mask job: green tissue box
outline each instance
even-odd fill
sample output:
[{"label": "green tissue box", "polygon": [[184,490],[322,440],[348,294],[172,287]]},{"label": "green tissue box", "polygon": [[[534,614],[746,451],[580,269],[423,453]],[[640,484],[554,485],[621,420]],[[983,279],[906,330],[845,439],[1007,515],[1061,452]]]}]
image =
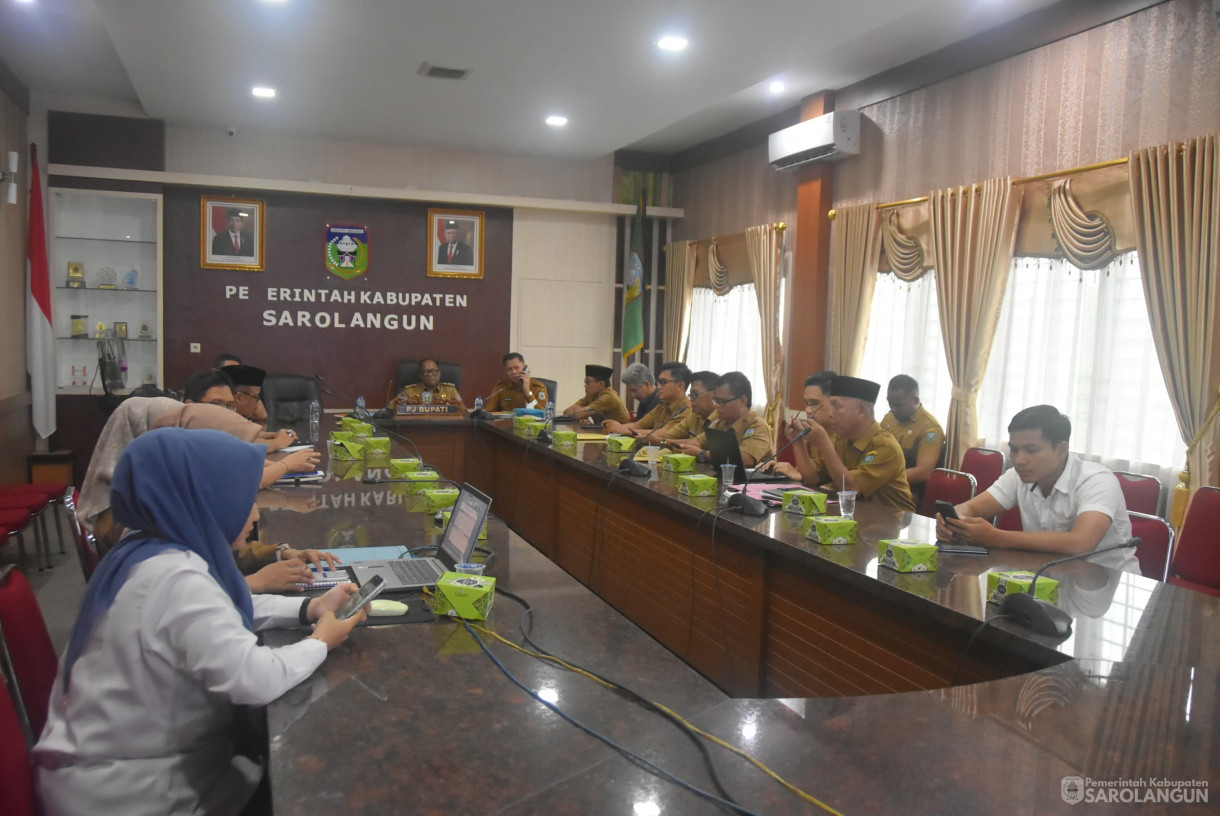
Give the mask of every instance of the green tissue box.
[{"label": "green tissue box", "polygon": [[396,458],[390,460],[389,468],[391,478],[402,478],[410,473],[419,471],[421,466],[421,461],[417,458]]},{"label": "green tissue box", "polygon": [[362,421],[352,416],[344,416],[340,418],[340,424],[342,431],[349,432],[354,432],[354,426],[363,424]]},{"label": "green tissue box", "polygon": [[407,493],[420,493],[428,489],[433,489],[429,485],[440,480],[439,474],[434,471],[418,471],[405,474],[403,478],[407,480],[404,484]]},{"label": "green tissue box", "polygon": [[447,571],[438,582],[433,610],[435,614],[461,618],[469,620],[485,620],[492,610],[496,580],[494,577],[463,574]]},{"label": "green tissue box", "polygon": [[879,564],[902,573],[925,572],[937,571],[939,550],[936,545],[916,540],[906,539],[879,540],[878,545]]},{"label": "green tissue box", "polygon": [[355,438],[364,437],[371,437],[375,432],[375,427],[371,424],[362,422],[358,422],[351,427],[351,430]]},{"label": "green tissue box", "polygon": [[688,475],[682,477],[679,489],[679,494],[695,497],[718,496],[718,481],[715,477],[708,475]]},{"label": "green tissue box", "polygon": [[554,445],[575,445],[577,441],[577,432],[569,429],[563,429],[561,430],[555,430],[551,433],[552,439]]},{"label": "green tissue box", "polygon": [[332,452],[330,469],[335,480],[349,480],[358,481],[362,479],[365,473],[365,465],[363,459],[353,460],[340,460],[334,456],[333,450]]},{"label": "green tissue box", "polygon": [[390,439],[387,437],[374,437],[367,439],[365,451],[366,456],[371,455],[377,455],[388,456],[390,452]]},{"label": "green tissue box", "polygon": [[815,516],[814,524],[807,537],[811,540],[816,540],[825,545],[834,545],[855,544],[857,540],[857,525],[854,520],[846,519],[836,516]]},{"label": "green tissue box", "polygon": [[513,416],[513,426],[515,430],[524,430],[533,422],[537,421],[537,417],[527,414]]},{"label": "green tissue box", "polygon": [[[1030,585],[1034,577],[1034,573],[1026,571],[995,571],[987,573],[987,599],[989,603],[999,604],[1007,594],[1028,593]],[[1059,581],[1044,576],[1038,578],[1034,596],[1057,605],[1059,598]]]},{"label": "green tissue box", "polygon": [[460,492],[458,488],[449,487],[445,488],[429,488],[424,490],[423,494],[426,498],[425,512],[434,514],[445,508],[452,507],[456,502]]},{"label": "green tissue box", "polygon": [[337,442],[352,441],[354,435],[351,431],[342,430],[338,431],[331,431],[329,437],[333,441]]},{"label": "green tissue box", "polygon": [[548,426],[546,421],[530,417],[531,421],[525,426],[524,430],[527,437],[532,438],[536,438],[540,432]]},{"label": "green tissue box", "polygon": [[661,467],[665,470],[675,472],[691,472],[695,470],[696,461],[696,457],[688,454],[672,453],[663,457],[661,461]]},{"label": "green tissue box", "polygon": [[[441,529],[446,529],[451,519],[452,509],[446,509],[442,511],[443,525]],[[488,523],[485,518],[477,540],[486,540],[488,536]]]},{"label": "green tissue box", "polygon": [[801,514],[807,516],[814,516],[825,514],[827,509],[827,495],[821,492],[805,490],[791,490],[782,492],[782,504],[784,512]]},{"label": "green tissue box", "polygon": [[606,437],[607,450],[619,453],[632,451],[636,444],[637,440],[631,436],[611,435]]},{"label": "green tissue box", "polygon": [[348,460],[363,459],[364,444],[353,441],[335,442],[332,447],[331,454],[332,459],[341,461]]}]

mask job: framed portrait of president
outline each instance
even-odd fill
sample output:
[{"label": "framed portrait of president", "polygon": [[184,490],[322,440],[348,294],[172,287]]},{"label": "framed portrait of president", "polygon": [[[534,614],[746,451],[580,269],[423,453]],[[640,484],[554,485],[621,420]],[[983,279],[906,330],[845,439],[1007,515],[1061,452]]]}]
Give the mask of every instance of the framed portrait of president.
[{"label": "framed portrait of president", "polygon": [[429,209],[430,236],[427,274],[431,277],[469,278],[482,279],[484,275],[484,235],[485,219],[484,212],[446,209]]},{"label": "framed portrait of president", "polygon": [[200,230],[201,264],[202,268],[264,271],[265,204],[261,201],[205,196],[201,200],[201,225]]}]

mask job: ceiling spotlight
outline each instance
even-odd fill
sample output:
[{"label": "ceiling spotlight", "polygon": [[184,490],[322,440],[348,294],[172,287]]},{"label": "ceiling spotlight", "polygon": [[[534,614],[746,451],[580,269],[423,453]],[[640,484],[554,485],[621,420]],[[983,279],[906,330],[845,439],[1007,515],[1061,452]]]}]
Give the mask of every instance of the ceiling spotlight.
[{"label": "ceiling spotlight", "polygon": [[770,93],[775,94],[781,94],[785,89],[785,84],[781,81],[777,80],[770,83],[769,88]]},{"label": "ceiling spotlight", "polygon": [[684,50],[688,44],[688,40],[682,37],[674,36],[666,36],[657,41],[657,46],[663,50],[676,52]]},{"label": "ceiling spotlight", "polygon": [[270,87],[256,86],[252,88],[252,93],[255,97],[264,98],[274,98],[276,95],[276,90]]},{"label": "ceiling spotlight", "polygon": [[546,118],[545,123],[554,127],[561,127],[566,125],[569,120],[565,117],[560,115],[551,115]]}]

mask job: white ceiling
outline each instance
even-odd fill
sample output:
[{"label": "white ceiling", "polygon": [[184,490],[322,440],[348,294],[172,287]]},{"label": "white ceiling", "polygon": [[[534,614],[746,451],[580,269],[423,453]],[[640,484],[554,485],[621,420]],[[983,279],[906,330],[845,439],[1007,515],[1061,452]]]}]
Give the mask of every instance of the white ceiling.
[{"label": "white ceiling", "polygon": [[[641,0],[358,0],[0,0],[0,59],[32,90],[138,101],[148,115],[176,126],[280,132],[359,141],[448,147],[535,156],[593,158],[621,148],[675,152],[792,106],[809,93],[847,85],[1054,2],[1054,0],[680,0],[666,4]],[[416,74],[421,61],[471,70],[464,80],[427,79]],[[654,43],[666,33],[680,33],[692,43],[683,53],[661,52]],[[276,87],[273,101],[255,99],[249,91],[256,83]],[[542,120],[554,112],[569,117],[566,128],[549,128]],[[775,78],[786,82],[786,92],[774,97],[766,88]]]}]

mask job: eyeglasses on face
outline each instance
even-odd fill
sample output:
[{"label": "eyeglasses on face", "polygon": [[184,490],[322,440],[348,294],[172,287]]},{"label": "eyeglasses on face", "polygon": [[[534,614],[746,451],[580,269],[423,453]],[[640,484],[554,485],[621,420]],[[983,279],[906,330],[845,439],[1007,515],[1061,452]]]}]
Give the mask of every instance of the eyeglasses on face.
[{"label": "eyeglasses on face", "polygon": [[226,402],[217,398],[216,400],[207,401],[207,404],[218,406],[231,411],[236,411],[236,402]]},{"label": "eyeglasses on face", "polygon": [[805,400],[804,403],[806,410],[816,410],[820,408],[824,403],[820,400]]},{"label": "eyeglasses on face", "polygon": [[699,390],[692,387],[689,392],[689,396],[692,401],[697,399],[706,394],[710,393],[710,392]]},{"label": "eyeglasses on face", "polygon": [[735,397],[724,398],[716,397],[713,398],[714,403],[718,406],[723,406],[739,399],[745,398],[743,394]]},{"label": "eyeglasses on face", "polygon": [[258,394],[253,394],[249,392],[238,390],[234,392],[235,398],[237,397],[244,396],[249,398],[256,402],[261,401],[262,397],[261,392]]},{"label": "eyeglasses on face", "polygon": [[655,383],[659,386],[661,386],[676,382],[675,380],[666,378],[658,378]]}]

